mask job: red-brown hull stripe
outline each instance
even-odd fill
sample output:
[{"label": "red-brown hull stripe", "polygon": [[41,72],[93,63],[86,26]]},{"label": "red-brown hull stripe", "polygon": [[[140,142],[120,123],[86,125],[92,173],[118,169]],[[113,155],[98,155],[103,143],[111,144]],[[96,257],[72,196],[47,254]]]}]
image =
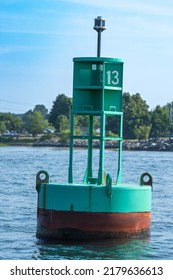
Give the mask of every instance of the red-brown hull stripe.
[{"label": "red-brown hull stripe", "polygon": [[52,210],[38,209],[37,226],[37,237],[42,238],[86,238],[92,237],[90,238],[99,237],[115,237],[135,235],[142,235],[148,233],[150,228],[151,218],[151,212],[125,213],[112,213],[84,212],[62,211]]}]

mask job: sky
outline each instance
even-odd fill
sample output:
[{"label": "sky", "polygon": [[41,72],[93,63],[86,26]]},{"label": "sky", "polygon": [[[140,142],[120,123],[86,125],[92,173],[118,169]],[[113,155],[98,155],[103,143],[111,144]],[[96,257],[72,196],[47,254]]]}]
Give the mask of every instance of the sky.
[{"label": "sky", "polygon": [[124,62],[124,74],[123,91],[132,94],[139,93],[152,110],[158,105],[163,106],[173,101],[173,0],[108,0],[104,1],[100,0],[7,0],[0,0],[0,112],[8,112],[22,114],[33,108],[38,104],[43,104],[49,111],[58,94],[63,93],[68,96],[72,97],[73,63],[73,57],[97,57],[97,32],[93,29],[95,17],[100,16],[106,19],[106,29],[102,34],[102,41],[101,56],[106,57],[121,58]]}]

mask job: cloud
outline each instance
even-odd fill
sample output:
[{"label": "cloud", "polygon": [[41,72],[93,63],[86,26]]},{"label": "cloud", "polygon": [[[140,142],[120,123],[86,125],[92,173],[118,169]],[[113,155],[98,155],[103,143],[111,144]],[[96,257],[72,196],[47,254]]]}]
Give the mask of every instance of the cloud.
[{"label": "cloud", "polygon": [[[145,35],[148,37],[151,35],[155,37],[169,37],[173,35],[173,24],[168,21],[163,21],[153,20],[152,18],[148,18],[137,16],[135,17],[127,17],[125,18],[126,22],[126,26],[129,26],[133,24],[133,27],[140,33],[144,34],[143,32],[145,31]],[[134,27],[136,26],[137,28]]]},{"label": "cloud", "polygon": [[20,29],[22,30],[16,29],[9,28],[5,29],[0,29],[0,33],[10,33],[25,34],[31,34],[35,35],[33,34],[40,35],[51,35],[55,36],[60,35],[62,34],[60,32],[48,31],[31,30],[27,30],[27,29],[24,30]]},{"label": "cloud", "polygon": [[151,1],[141,1],[113,0],[108,0],[104,1],[96,0],[64,0],[64,1],[78,4],[82,5],[93,6],[101,8],[111,9],[113,8],[116,10],[121,9],[129,11],[137,12],[143,14],[163,16],[171,16],[172,18],[173,12],[172,2],[170,6],[170,8],[168,4],[167,7],[165,1],[160,3],[163,3],[159,5],[158,0],[156,4],[151,3]]},{"label": "cloud", "polygon": [[26,52],[41,49],[39,48],[43,48],[44,47],[32,46],[26,46],[20,45],[22,46],[11,45],[13,46],[8,46],[0,47],[0,55],[9,54],[9,53],[22,52]]}]

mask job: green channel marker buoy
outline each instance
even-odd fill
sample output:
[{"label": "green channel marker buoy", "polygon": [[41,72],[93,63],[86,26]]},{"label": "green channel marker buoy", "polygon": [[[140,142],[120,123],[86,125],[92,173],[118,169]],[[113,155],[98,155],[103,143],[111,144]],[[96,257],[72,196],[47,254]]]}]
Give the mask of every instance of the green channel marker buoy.
[{"label": "green channel marker buoy", "polygon": [[[118,58],[110,58],[100,57],[101,36],[101,32],[106,29],[105,24],[105,20],[101,17],[97,17],[94,28],[98,33],[97,57],[81,57],[73,59],[74,66],[73,85],[73,98],[71,116],[69,169],[68,182],[64,183],[54,183],[49,181],[49,175],[47,171],[42,170],[38,172],[36,180],[36,188],[38,193],[37,218],[37,231],[36,235],[38,238],[55,239],[73,239],[116,238],[148,235],[150,231],[151,215],[152,176],[148,173],[143,173],[139,179],[139,185],[122,183],[122,163],[123,119],[122,105],[123,81],[123,61]],[[74,182],[73,171],[73,164],[74,142],[77,139],[85,139],[88,143],[88,153],[86,165],[86,170],[81,170],[84,179],[80,184]],[[106,140],[110,140],[119,141],[118,150],[117,173],[112,175],[109,170],[105,170],[104,157]],[[75,135],[74,131],[75,121],[75,117],[80,115],[88,117],[88,131],[87,135]],[[106,136],[105,131],[106,116],[117,118],[119,133],[115,136]],[[93,143],[95,140],[99,141],[99,159],[97,176],[93,177]],[[100,118],[100,134],[96,136],[93,128],[94,118]]]}]

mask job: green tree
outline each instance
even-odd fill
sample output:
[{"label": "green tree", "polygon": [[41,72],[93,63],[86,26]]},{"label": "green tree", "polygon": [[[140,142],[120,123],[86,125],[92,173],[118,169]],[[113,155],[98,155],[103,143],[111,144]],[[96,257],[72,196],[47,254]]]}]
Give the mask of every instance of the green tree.
[{"label": "green tree", "polygon": [[123,105],[124,119],[123,132],[124,138],[134,139],[138,138],[142,138],[145,139],[149,137],[150,129],[151,125],[150,124],[151,119],[151,115],[149,111],[149,107],[146,103],[146,101],[142,99],[139,93],[137,93],[131,96],[130,95],[129,93],[124,93],[123,96]]},{"label": "green tree", "polygon": [[82,115],[77,115],[75,119],[75,123],[76,127],[80,128],[80,129],[84,127],[87,127],[88,125],[88,116]]},{"label": "green tree", "polygon": [[34,136],[37,136],[35,135],[39,134],[43,133],[45,128],[47,128],[49,124],[47,120],[45,119],[40,111],[34,111],[27,115],[26,129],[27,129],[29,133],[30,133]]},{"label": "green tree", "polygon": [[11,131],[21,131],[23,127],[23,123],[22,119],[14,114],[10,113],[0,113],[0,122],[3,122],[3,124],[2,124],[5,129]]},{"label": "green tree", "polygon": [[58,119],[57,117],[59,125],[59,129],[61,132],[65,130],[69,130],[70,129],[70,125],[69,118],[65,115],[60,115],[59,117],[58,115]]},{"label": "green tree", "polygon": [[111,135],[112,132],[112,135],[116,134],[117,135],[119,134],[119,130],[120,118],[119,116],[107,116],[106,119],[106,133],[107,135]]},{"label": "green tree", "polygon": [[65,144],[69,141],[70,133],[70,128],[69,130],[70,126],[69,119],[68,120],[67,116],[63,115],[61,115],[58,117],[58,121],[60,125],[59,132],[58,134],[60,142]]},{"label": "green tree", "polygon": [[5,132],[3,131],[7,130],[5,121],[0,121],[0,133]]},{"label": "green tree", "polygon": [[168,136],[168,135],[170,131],[170,120],[168,112],[168,108],[169,107],[165,106],[162,107],[158,105],[153,111],[152,113],[151,122],[152,126],[151,128],[150,137],[164,137]]},{"label": "green tree", "polygon": [[[123,110],[124,114],[123,119],[123,134],[124,138],[128,139],[144,139],[148,138],[151,126],[150,123],[150,113],[148,109],[149,107],[146,103],[141,97],[139,93],[135,93],[137,94],[131,96],[129,93],[124,93],[123,96]],[[120,124],[120,120],[119,116],[110,116],[106,118],[106,133],[113,133],[117,135],[118,135]]]},{"label": "green tree", "polygon": [[147,139],[149,138],[149,134],[151,129],[151,125],[142,125],[144,126],[139,126],[134,128],[134,135],[135,135],[137,139]]},{"label": "green tree", "polygon": [[40,111],[45,118],[48,113],[48,109],[43,105],[36,105],[33,110],[33,112],[38,111]]},{"label": "green tree", "polygon": [[71,98],[68,97],[63,94],[59,94],[56,98],[56,99],[53,103],[53,105],[49,115],[49,122],[55,127],[57,131],[60,131],[60,120],[62,119],[58,118],[62,115],[66,116],[69,120],[70,118],[70,112],[72,104],[72,102]]}]

